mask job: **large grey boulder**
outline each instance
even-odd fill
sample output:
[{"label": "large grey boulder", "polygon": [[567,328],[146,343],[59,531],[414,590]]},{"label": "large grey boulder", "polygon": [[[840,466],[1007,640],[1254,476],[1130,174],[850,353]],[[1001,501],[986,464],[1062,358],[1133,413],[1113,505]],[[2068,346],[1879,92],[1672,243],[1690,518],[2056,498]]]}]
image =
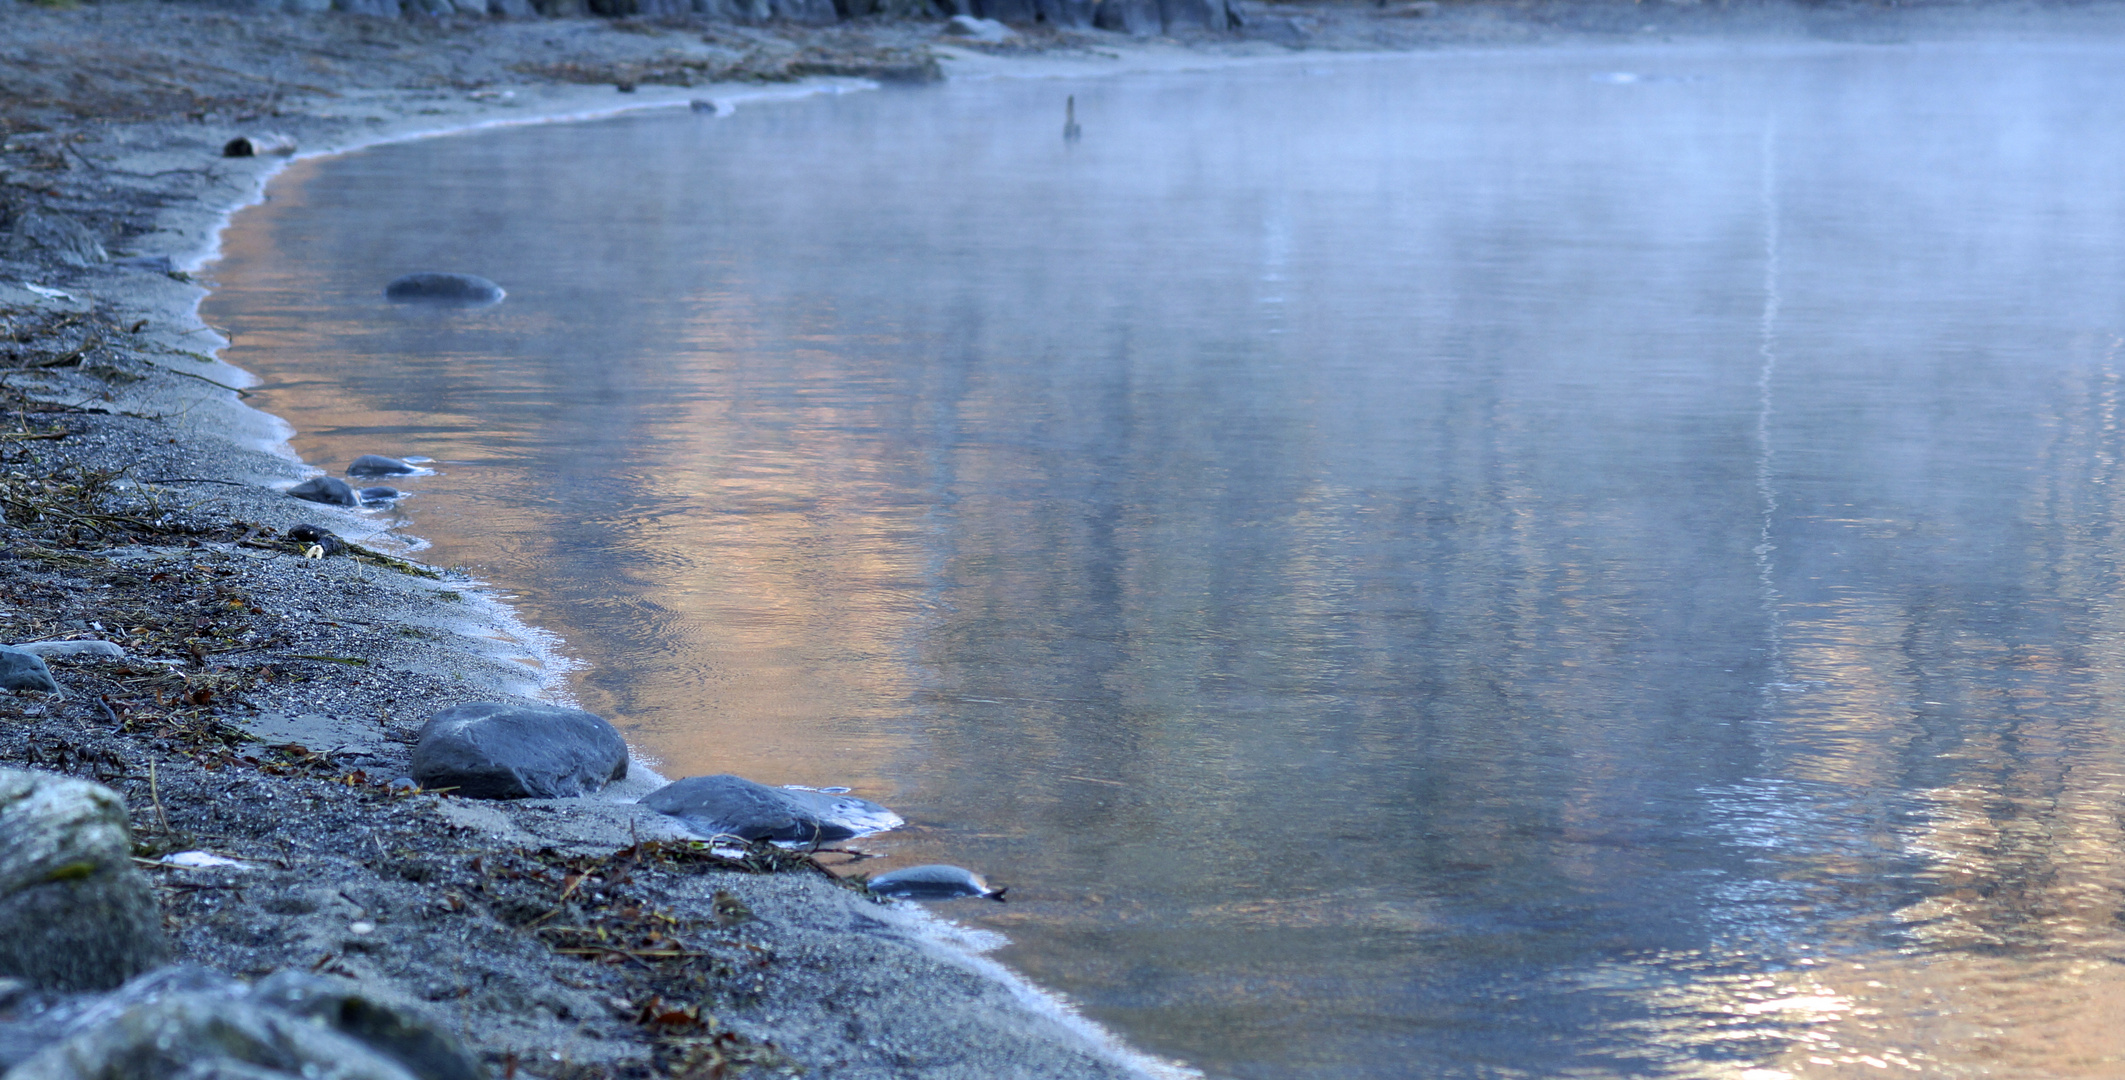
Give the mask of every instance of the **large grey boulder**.
[{"label": "large grey boulder", "polygon": [[124,801],[108,788],[77,779],[26,770],[0,769],[0,976],[19,977],[38,987],[61,990],[99,990],[117,986],[160,963],[168,951],[151,887],[130,860],[131,847]]},{"label": "large grey boulder", "polygon": [[86,266],[105,262],[109,258],[105,248],[85,226],[63,215],[39,209],[29,209],[15,216],[4,233],[0,233],[0,251],[20,258],[42,253],[47,254],[68,265]]},{"label": "large grey boulder", "polygon": [[424,788],[453,788],[458,796],[493,799],[574,797],[595,793],[610,782],[626,777],[629,754],[624,740],[609,722],[591,713],[561,707],[480,702],[457,705],[434,714],[419,733],[411,760],[411,774]]},{"label": "large grey boulder", "polygon": [[903,819],[883,806],[843,793],[770,787],[734,775],[722,774],[681,779],[642,798],[641,805],[678,819],[694,831],[708,837],[728,836],[750,841],[765,840],[800,843],[834,841],[887,830],[904,823]]},{"label": "large grey boulder", "polygon": [[43,658],[36,651],[0,645],[0,688],[15,692],[39,692],[58,693],[60,689]]},{"label": "large grey boulder", "polygon": [[252,1001],[208,993],[174,994],[127,1010],[108,1022],[93,1026],[37,1053],[8,1073],[8,1080],[356,1080],[426,1080],[392,1058],[331,1027]]}]

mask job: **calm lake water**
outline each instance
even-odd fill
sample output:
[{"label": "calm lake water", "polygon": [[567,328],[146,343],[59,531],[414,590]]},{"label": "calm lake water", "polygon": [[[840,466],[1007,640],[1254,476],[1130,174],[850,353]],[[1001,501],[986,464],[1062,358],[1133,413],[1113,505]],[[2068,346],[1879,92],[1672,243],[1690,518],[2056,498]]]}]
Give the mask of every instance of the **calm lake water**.
[{"label": "calm lake water", "polygon": [[[770,783],[845,784],[909,817],[868,868],[954,861],[1010,884],[1012,902],[945,909],[1013,940],[999,955],[1147,1050],[1236,1078],[2117,1076],[2125,1049],[2125,193],[2125,46],[2029,44],[1528,50],[1296,62],[1190,75],[968,84],[443,138],[297,164],[232,229],[207,310],[308,459],[337,468],[365,451],[439,459],[401,514],[436,562],[464,564],[512,592],[586,664],[573,688],[676,776],[730,770]],[[442,313],[393,309],[379,294],[390,277],[435,268],[487,274],[510,291],[498,308]],[[1064,95],[1075,94],[1083,140],[1060,138]]]}]

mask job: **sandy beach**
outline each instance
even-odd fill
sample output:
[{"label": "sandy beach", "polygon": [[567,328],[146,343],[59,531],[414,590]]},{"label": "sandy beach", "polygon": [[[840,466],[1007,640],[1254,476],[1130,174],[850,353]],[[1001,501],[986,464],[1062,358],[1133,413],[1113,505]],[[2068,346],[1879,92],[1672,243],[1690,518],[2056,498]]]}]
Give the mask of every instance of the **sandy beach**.
[{"label": "sandy beach", "polygon": [[[686,19],[389,20],[364,16],[256,14],[204,6],[133,2],[51,7],[0,0],[0,561],[0,640],[105,639],[126,657],[52,659],[64,695],[0,694],[0,764],[89,778],[125,796],[139,862],[151,876],[177,960],[249,980],[290,969],[344,976],[424,1004],[503,1076],[1116,1077],[1189,1073],[1139,1054],[980,954],[984,945],[912,903],[882,902],[838,876],[861,869],[836,854],[708,853],[668,819],[631,804],[657,781],[644,770],[597,799],[486,802],[400,788],[415,731],[438,709],[467,701],[566,701],[565,645],[526,625],[475,580],[401,559],[410,546],[358,512],[288,498],[286,488],[321,471],[286,450],[287,426],[245,403],[249,375],[216,359],[227,339],[196,314],[227,216],[262,197],[290,155],[223,156],[232,139],[287,140],[304,157],[509,123],[556,122],[646,108],[741,108],[758,98],[875,88],[874,79],[1011,77],[1202,68],[1320,51],[1492,47],[1732,36],[1869,41],[2041,29],[2116,31],[2114,8],[1640,5],[1248,5],[1244,30],[1174,39],[1029,28],[1002,44],[943,37],[938,20],[747,26]],[[356,547],[318,559],[288,533],[302,523],[330,530]],[[209,852],[223,865],[177,866],[168,855]]]}]

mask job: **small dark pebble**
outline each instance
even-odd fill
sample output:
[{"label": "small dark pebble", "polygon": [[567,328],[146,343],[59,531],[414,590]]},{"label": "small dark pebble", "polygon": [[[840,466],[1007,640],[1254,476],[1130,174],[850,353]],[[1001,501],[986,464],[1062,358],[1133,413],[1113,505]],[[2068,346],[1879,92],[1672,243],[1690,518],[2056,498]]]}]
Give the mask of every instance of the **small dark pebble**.
[{"label": "small dark pebble", "polygon": [[359,505],[359,497],[353,488],[343,480],[330,477],[315,477],[289,489],[288,494],[293,497],[314,502],[351,507]]},{"label": "small dark pebble", "polygon": [[364,477],[397,476],[413,474],[417,471],[417,467],[403,460],[374,454],[366,454],[357,458],[346,468],[347,476]]},{"label": "small dark pebble", "polygon": [[418,302],[444,306],[481,306],[500,302],[506,294],[496,283],[474,274],[425,272],[405,275],[390,282],[384,292],[386,298],[395,302]]}]

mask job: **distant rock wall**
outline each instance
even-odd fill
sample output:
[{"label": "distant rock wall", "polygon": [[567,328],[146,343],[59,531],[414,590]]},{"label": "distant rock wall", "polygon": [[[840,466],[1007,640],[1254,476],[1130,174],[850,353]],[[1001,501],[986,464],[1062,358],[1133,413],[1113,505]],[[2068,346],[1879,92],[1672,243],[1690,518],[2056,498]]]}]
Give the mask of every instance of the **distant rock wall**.
[{"label": "distant rock wall", "polygon": [[861,17],[933,18],[968,15],[1019,25],[1043,23],[1066,29],[1099,29],[1143,36],[1185,31],[1223,31],[1242,25],[1237,0],[219,0],[218,6],[262,12],[315,13],[334,11],[379,17],[446,16],[468,15],[507,18],[563,17],[659,17],[696,15],[724,21],[752,23],[779,21],[819,26]]}]

